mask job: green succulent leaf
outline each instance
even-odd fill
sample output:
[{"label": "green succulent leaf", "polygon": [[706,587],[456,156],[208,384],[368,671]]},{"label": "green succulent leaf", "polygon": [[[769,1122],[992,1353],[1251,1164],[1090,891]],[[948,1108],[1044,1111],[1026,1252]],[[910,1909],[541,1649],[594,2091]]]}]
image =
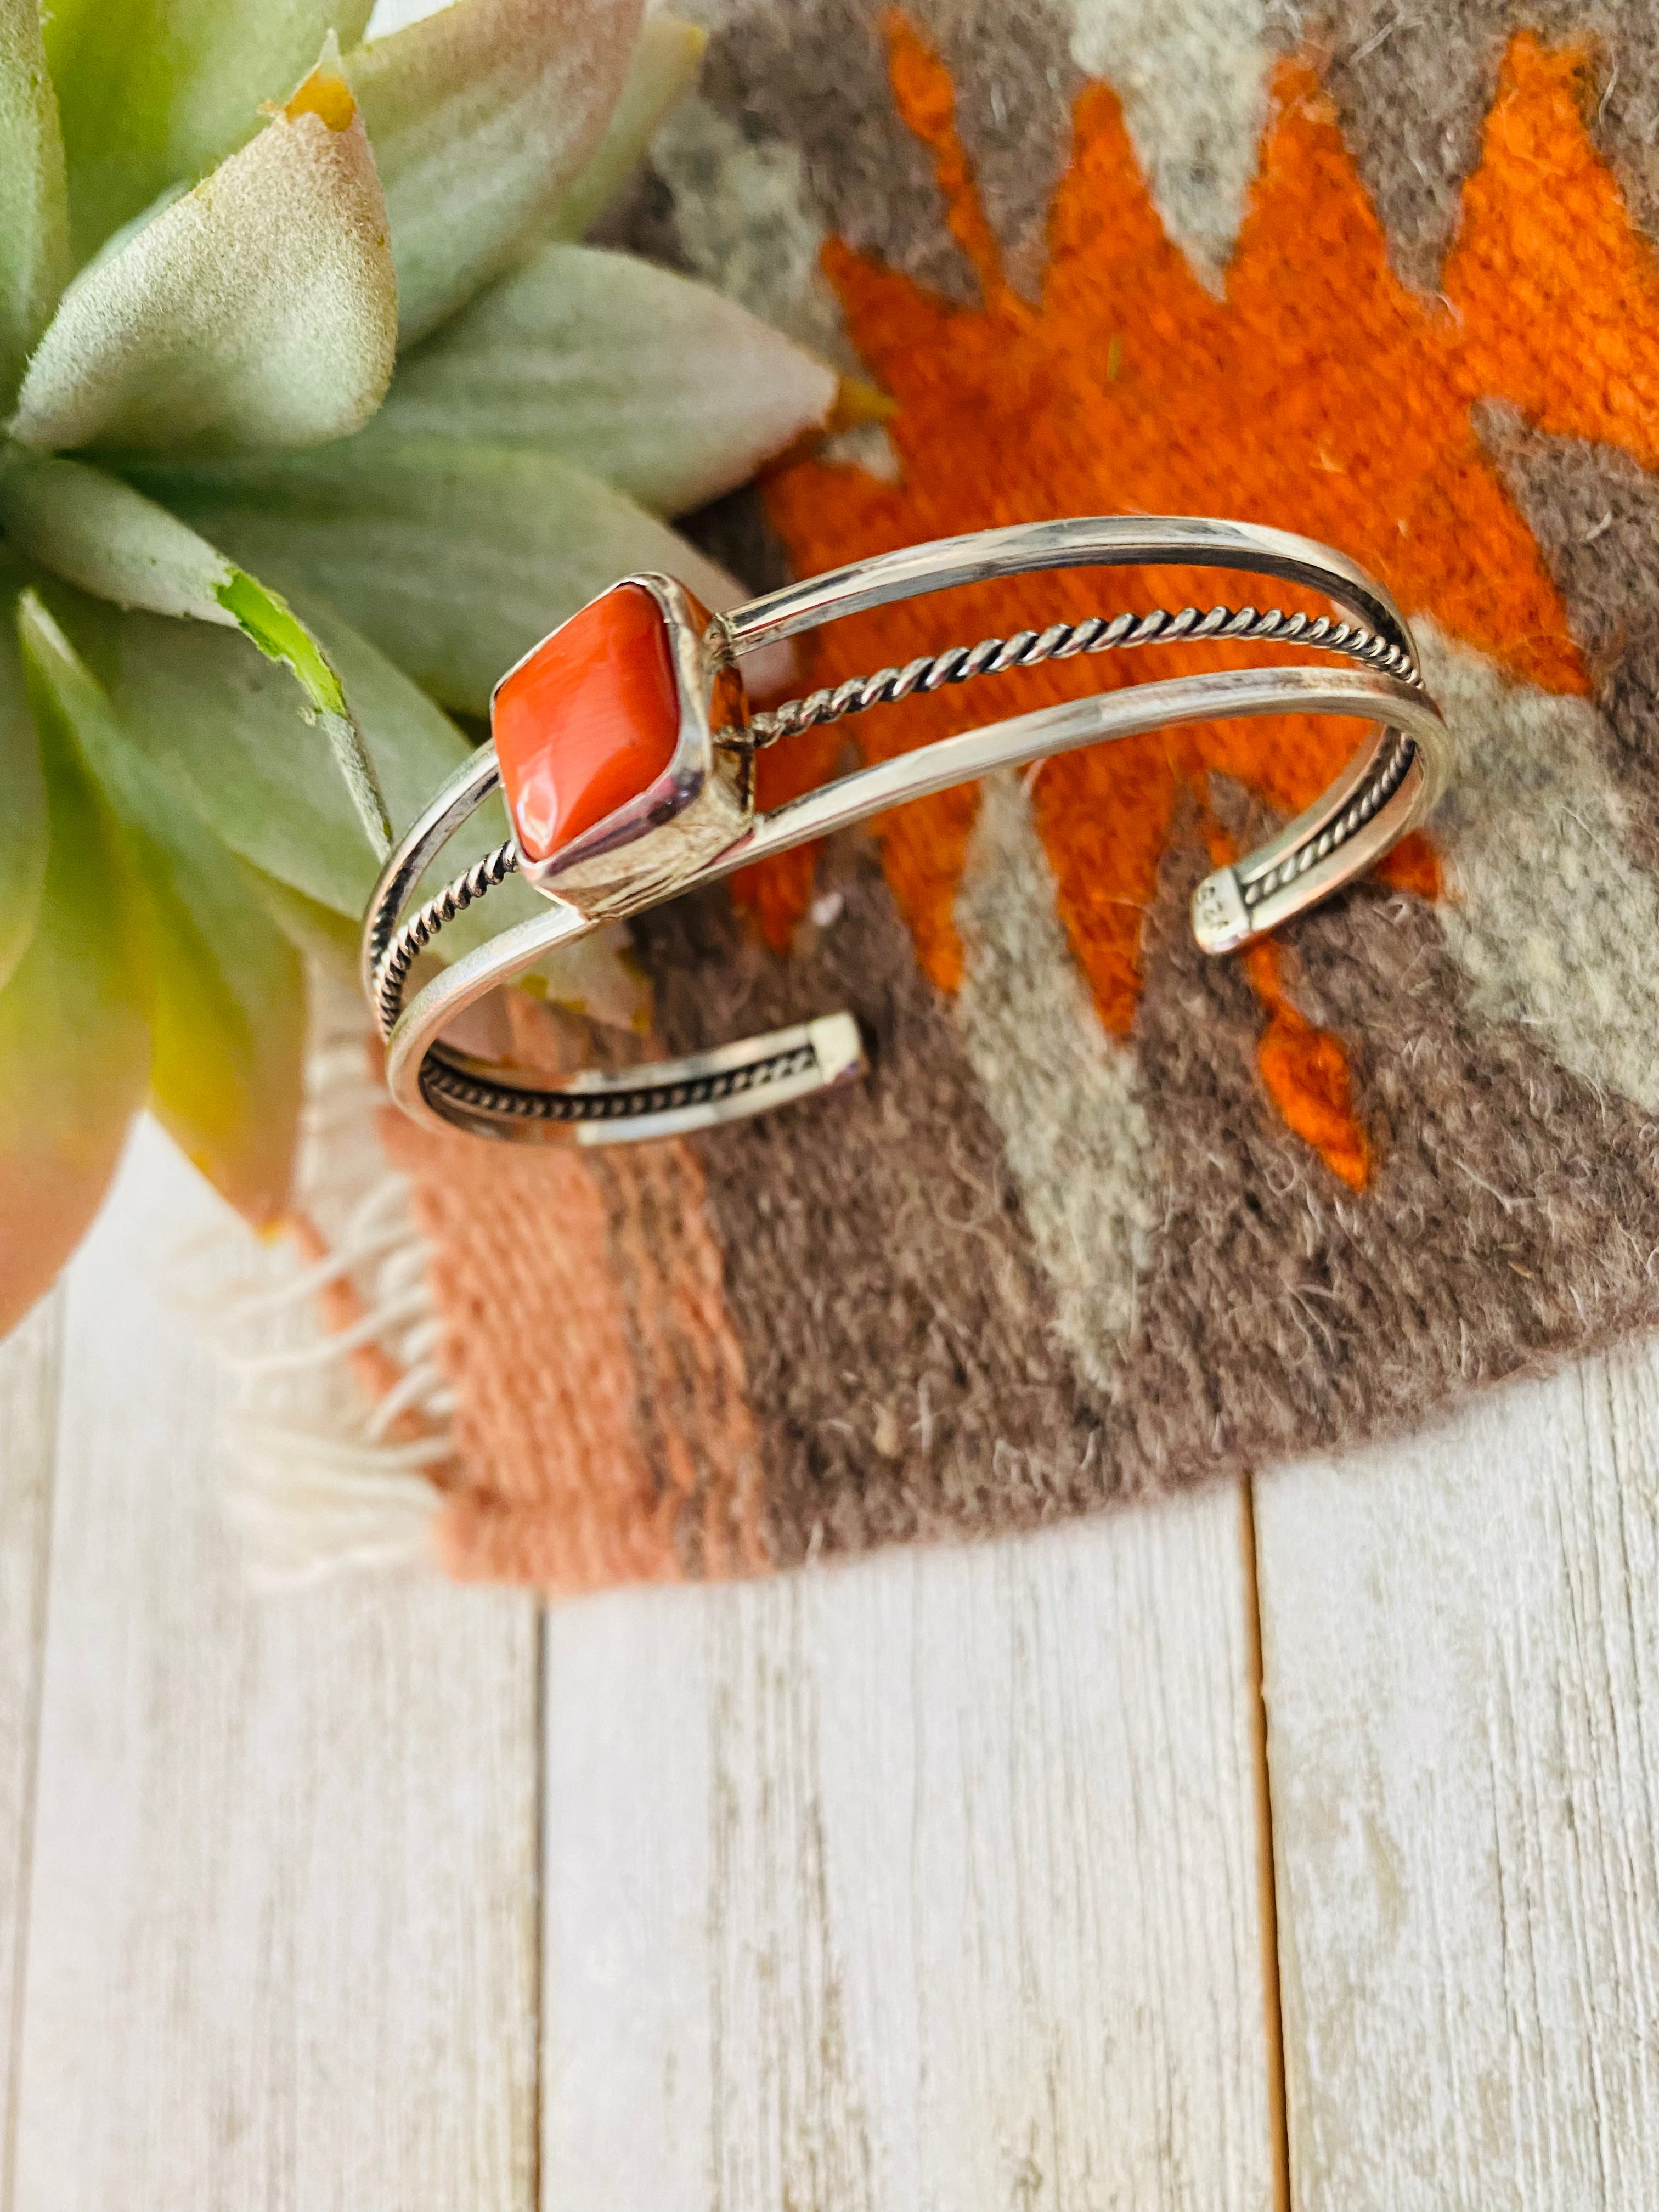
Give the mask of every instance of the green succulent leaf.
[{"label": "green succulent leaf", "polygon": [[337,989],[355,994],[359,988],[359,927],[356,921],[319,903],[289,885],[240,860],[236,864],[249,890],[302,959],[325,973]]},{"label": "green succulent leaf", "polygon": [[0,0],[0,397],[9,403],[17,390],[27,356],[49,321],[69,272],[64,155],[58,125],[57,100],[42,45],[39,0]]},{"label": "green succulent leaf", "polygon": [[640,20],[640,0],[453,0],[453,5],[360,49],[346,64],[367,125],[390,211],[398,296],[400,343],[408,346],[453,313],[544,230],[563,192],[596,149],[622,89]]},{"label": "green succulent leaf", "polygon": [[38,735],[27,697],[12,611],[19,581],[9,565],[0,575],[0,989],[15,971],[33,935],[40,911],[47,866],[48,830],[46,796]]},{"label": "green succulent leaf", "polygon": [[[379,870],[379,855],[332,765],[325,728],[303,719],[290,682],[278,668],[250,654],[231,630],[118,609],[60,586],[47,586],[42,597],[107,693],[130,741],[179,789],[224,843],[252,865],[344,917],[359,917]],[[350,693],[364,744],[395,825],[408,822],[469,750],[466,741],[432,702],[325,607],[303,603],[308,626]]]},{"label": "green succulent leaf", "polygon": [[660,514],[684,514],[744,482],[759,465],[830,419],[840,388],[836,373],[737,305],[707,288],[627,254],[553,243],[491,289],[404,362],[380,418],[386,431],[531,447],[565,459]]},{"label": "green succulent leaf", "polygon": [[17,623],[36,716],[70,732],[125,833],[146,908],[151,969],[149,1100],[158,1119],[222,1195],[258,1226],[279,1218],[289,1191],[302,1089],[306,989],[299,957],[247,889],[235,860],[123,734],[106,696],[37,596],[23,593]]},{"label": "green succulent leaf", "polygon": [[362,123],[343,77],[321,65],[258,136],[194,190],[161,207],[116,252],[86,269],[64,296],[24,377],[11,434],[35,448],[111,447],[232,451],[295,447],[349,434],[366,421],[384,395],[394,361],[397,306],[386,207]]},{"label": "green succulent leaf", "polygon": [[[245,866],[272,917],[301,951],[355,977],[356,930],[379,871],[379,860],[331,769],[322,731],[300,720],[289,684],[245,653],[224,631],[118,610],[58,586],[46,587],[51,611],[107,692],[125,737]],[[395,823],[405,826],[472,749],[470,741],[421,690],[323,604],[301,600],[307,621],[348,684]],[[643,1000],[640,976],[614,944],[586,940],[538,969],[550,997],[623,1026],[638,1027]],[[537,894],[514,876],[443,931],[438,951],[451,959],[501,928],[544,910]],[[501,842],[507,828],[498,801],[483,810],[434,868],[430,889]]]},{"label": "green succulent leaf", "polygon": [[282,597],[234,565],[188,526],[120,479],[82,462],[28,454],[14,447],[0,455],[0,527],[12,544],[56,574],[117,605],[237,629],[268,658],[283,664],[298,684],[330,746],[344,787],[377,850],[385,852],[392,836],[386,805],[341,682],[321,647]]},{"label": "green succulent leaf", "polygon": [[602,216],[637,167],[663,117],[696,77],[708,45],[707,31],[666,13],[649,15],[641,27],[621,94],[598,149],[558,201],[548,227],[549,235],[566,240],[580,239]]},{"label": "green succulent leaf", "polygon": [[222,623],[231,619],[219,599],[234,571],[223,556],[187,526],[111,474],[84,463],[31,453],[15,446],[0,448],[0,530],[17,550],[98,596],[165,614]]},{"label": "green succulent leaf", "polygon": [[660,521],[611,488],[553,455],[450,440],[404,439],[376,425],[361,437],[307,454],[234,464],[144,469],[139,481],[252,568],[279,579],[290,595],[328,601],[429,694],[455,712],[484,716],[495,679],[552,628],[622,575],[645,569],[668,572],[713,608],[735,605],[746,595],[738,584]]},{"label": "green succulent leaf", "polygon": [[233,568],[220,604],[267,658],[285,665],[298,681],[328,742],[342,781],[376,855],[384,856],[392,843],[392,826],[386,799],[337,674],[312,635],[281,595],[262,585],[245,571]]},{"label": "green succulent leaf", "polygon": [[21,960],[0,993],[0,1336],[7,1332],[50,1285],[88,1225],[114,1171],[129,1124],[143,1101],[149,1077],[149,973],[142,915],[123,841],[64,724],[51,714],[41,720],[40,741],[49,823],[46,876],[38,922]]},{"label": "green succulent leaf", "polygon": [[348,47],[362,38],[374,0],[53,0],[46,26],[46,45],[58,91],[69,159],[71,215],[77,263],[177,179],[192,181],[248,139],[258,125],[261,102],[283,99],[310,64],[331,27]]}]

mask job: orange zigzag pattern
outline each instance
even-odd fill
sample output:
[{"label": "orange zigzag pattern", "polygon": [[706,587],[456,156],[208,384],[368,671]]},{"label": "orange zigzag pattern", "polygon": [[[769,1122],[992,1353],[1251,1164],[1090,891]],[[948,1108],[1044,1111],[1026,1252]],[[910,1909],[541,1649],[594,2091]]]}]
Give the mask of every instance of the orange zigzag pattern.
[{"label": "orange zigzag pattern", "polygon": [[[858,350],[898,403],[890,428],[904,468],[899,484],[810,459],[773,478],[767,502],[800,574],[919,539],[1057,513],[1142,509],[1255,517],[1336,544],[1386,579],[1399,600],[1534,684],[1582,694],[1587,672],[1537,545],[1474,434],[1471,408],[1501,398],[1546,431],[1608,442],[1659,466],[1659,270],[1584,130],[1583,57],[1519,35],[1510,47],[1437,301],[1408,291],[1389,268],[1384,236],[1312,71],[1282,67],[1257,177],[1222,301],[1200,285],[1152,210],[1111,89],[1091,86],[1076,103],[1073,159],[1050,213],[1048,267],[1035,307],[1010,287],[957,135],[950,77],[902,15],[888,21],[892,83],[903,121],[932,149],[952,231],[980,279],[981,305],[960,308],[836,240],[823,255]],[[1284,812],[1306,805],[1346,757],[1351,729],[1288,720],[1206,727],[1121,743],[1050,763],[1034,799],[1066,928],[1109,1030],[1127,1034],[1139,994],[1142,925],[1183,793],[1206,805],[1209,774],[1219,770]],[[944,642],[1097,611],[1099,578],[1042,577],[870,613],[812,641],[809,683],[902,661]],[[1249,963],[1269,1017],[1260,1057],[1263,1080],[1286,1119],[1356,1188],[1365,1181],[1370,1155],[1349,1106],[1346,1057],[1289,1006],[1277,949]],[[963,790],[908,807],[880,828],[884,867],[931,977],[954,991],[963,963],[951,912],[978,799]],[[982,720],[985,702],[943,693],[850,726],[867,759]],[[740,885],[774,945],[786,945],[811,886],[811,856],[793,855]],[[1010,712],[1131,679],[1133,669],[1109,659],[1001,678]],[[829,774],[848,735],[836,727],[765,756],[762,796],[771,802]],[[1237,581],[1197,572],[1117,575],[1110,605],[1211,604]],[[1440,889],[1433,850],[1419,839],[1390,857],[1390,879],[1428,896]],[[1176,648],[1160,657],[1160,672],[1261,657]]]}]

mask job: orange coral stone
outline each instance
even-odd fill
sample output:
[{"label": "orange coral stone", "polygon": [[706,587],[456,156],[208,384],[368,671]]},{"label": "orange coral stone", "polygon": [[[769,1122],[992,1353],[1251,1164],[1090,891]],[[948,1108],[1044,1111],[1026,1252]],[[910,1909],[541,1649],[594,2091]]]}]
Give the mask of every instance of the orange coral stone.
[{"label": "orange coral stone", "polygon": [[670,766],[678,738],[681,714],[665,617],[653,595],[638,585],[621,585],[568,620],[503,680],[493,701],[492,727],[505,795],[520,851],[531,861],[544,861],[649,787]]}]

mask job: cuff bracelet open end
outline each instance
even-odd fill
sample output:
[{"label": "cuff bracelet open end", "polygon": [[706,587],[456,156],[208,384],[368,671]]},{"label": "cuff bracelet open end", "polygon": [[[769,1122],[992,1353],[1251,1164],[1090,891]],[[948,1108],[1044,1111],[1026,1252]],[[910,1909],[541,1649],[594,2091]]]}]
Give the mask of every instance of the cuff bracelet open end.
[{"label": "cuff bracelet open end", "polygon": [[[672,578],[627,578],[560,628],[501,680],[493,703],[494,735],[437,793],[389,856],[364,918],[362,983],[385,1042],[391,1095],[413,1117],[507,1140],[611,1143],[692,1133],[852,1081],[866,1064],[856,1024],[845,1012],[642,1069],[544,1079],[473,1058],[445,1036],[469,1006],[589,932],[926,794],[1079,747],[1179,725],[1286,713],[1347,716],[1374,726],[1330,789],[1268,842],[1201,881],[1192,898],[1192,929],[1204,951],[1224,953],[1260,938],[1356,878],[1430,813],[1444,783],[1449,754],[1442,717],[1424,688],[1409,629],[1385,591],[1342,556],[1311,541],[1241,522],[1139,516],[1076,519],[989,531],[866,560],[712,617]],[[1200,566],[1277,577],[1326,596],[1336,618],[1241,607],[1096,617],[947,650],[750,715],[740,675],[744,658],[826,623],[896,599],[1048,568]],[[1339,655],[1349,665],[1295,663],[1148,681],[994,722],[867,766],[763,815],[754,807],[754,753],[818,724],[979,677],[1085,653],[1206,639],[1283,645]],[[516,872],[547,898],[546,914],[507,929],[409,992],[415,963],[449,921]],[[410,912],[419,885],[443,848],[490,794],[505,784],[513,836]]]}]

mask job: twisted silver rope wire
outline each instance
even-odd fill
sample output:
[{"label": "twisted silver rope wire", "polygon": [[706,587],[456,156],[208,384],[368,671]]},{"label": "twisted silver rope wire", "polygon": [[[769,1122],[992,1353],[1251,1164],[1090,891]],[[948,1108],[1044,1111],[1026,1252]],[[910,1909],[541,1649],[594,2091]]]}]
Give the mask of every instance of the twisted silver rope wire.
[{"label": "twisted silver rope wire", "polygon": [[1354,793],[1346,811],[1316,835],[1309,836],[1273,867],[1257,875],[1241,878],[1241,893],[1245,908],[1249,910],[1347,842],[1389,799],[1403,781],[1416,755],[1414,741],[1390,732],[1389,743],[1376,761],[1368,781]]},{"label": "twisted silver rope wire", "polygon": [[[759,750],[805,730],[978,677],[1093,653],[1184,641],[1292,643],[1335,652],[1420,688],[1422,675],[1405,647],[1357,625],[1296,613],[1215,605],[1203,614],[1190,605],[1173,615],[1159,608],[1139,616],[1127,612],[982,640],[972,647],[957,647],[823,689],[754,716],[744,732],[720,734],[718,741]],[[510,838],[443,887],[396,932],[375,969],[376,1002],[383,1032],[389,1035],[400,1011],[404,984],[415,960],[440,929],[518,867],[517,845]]]},{"label": "twisted silver rope wire", "polygon": [[428,1061],[420,1076],[423,1089],[475,1111],[524,1120],[575,1123],[627,1119],[716,1102],[808,1073],[817,1062],[811,1042],[764,1055],[745,1066],[667,1081],[645,1081],[630,1088],[593,1091],[535,1091],[507,1083],[495,1083],[436,1059]]},{"label": "twisted silver rope wire", "polygon": [[753,716],[745,732],[731,733],[729,742],[758,750],[816,726],[975,678],[1089,653],[1150,645],[1206,641],[1294,643],[1338,653],[1418,687],[1422,676],[1407,648],[1364,628],[1321,617],[1216,605],[1203,614],[1190,605],[1172,615],[1162,609],[1052,625],[1040,633],[1027,629],[1004,638],[988,637],[971,647],[957,647],[811,693]]},{"label": "twisted silver rope wire", "polygon": [[519,854],[515,842],[509,838],[493,852],[483,857],[436,893],[399,928],[375,968],[376,1006],[383,1033],[388,1036],[400,1009],[404,986],[416,958],[441,928],[519,867]]}]

